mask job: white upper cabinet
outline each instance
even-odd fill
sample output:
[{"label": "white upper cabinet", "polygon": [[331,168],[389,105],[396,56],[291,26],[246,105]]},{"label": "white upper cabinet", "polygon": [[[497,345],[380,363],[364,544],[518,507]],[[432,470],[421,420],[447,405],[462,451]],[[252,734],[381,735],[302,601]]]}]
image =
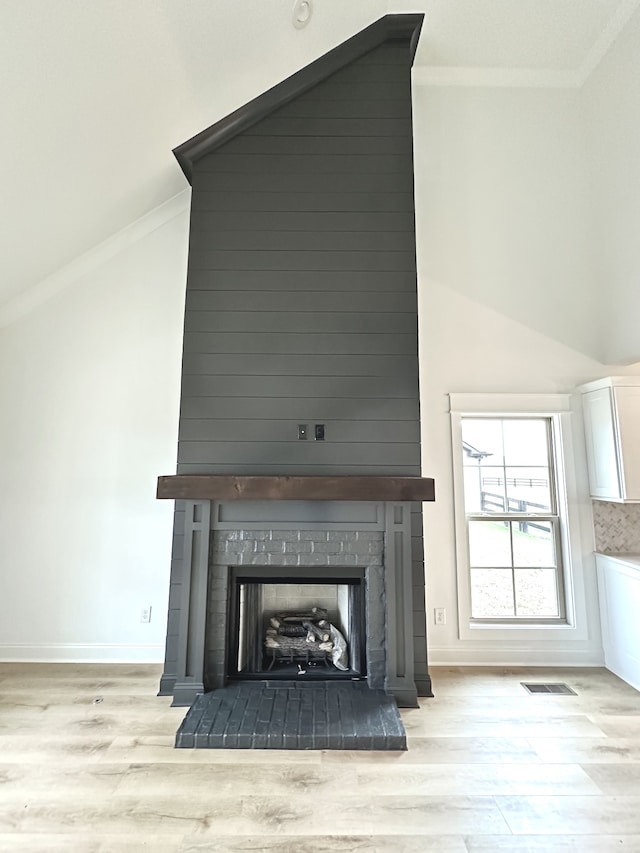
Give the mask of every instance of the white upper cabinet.
[{"label": "white upper cabinet", "polygon": [[599,380],[581,387],[591,497],[602,500],[640,502],[640,377],[624,377]]}]

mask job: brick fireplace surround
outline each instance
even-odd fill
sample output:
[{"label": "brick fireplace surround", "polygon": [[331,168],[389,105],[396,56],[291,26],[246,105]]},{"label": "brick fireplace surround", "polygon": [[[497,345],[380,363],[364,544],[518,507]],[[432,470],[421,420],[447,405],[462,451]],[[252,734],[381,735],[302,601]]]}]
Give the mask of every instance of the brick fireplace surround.
[{"label": "brick fireplace surround", "polygon": [[384,691],[403,707],[417,707],[417,695],[432,695],[427,668],[414,665],[414,634],[411,550],[411,508],[414,500],[433,500],[433,480],[414,477],[232,477],[203,475],[186,477],[163,477],[159,479],[158,497],[185,499],[184,578],[171,595],[180,596],[173,623],[168,629],[168,644],[175,644],[175,671],[164,670],[160,693],[173,696],[175,705],[191,706],[197,695],[223,687],[228,681],[229,659],[227,623],[230,579],[233,569],[273,567],[284,578],[288,567],[295,578],[330,568],[332,577],[352,577],[355,570],[363,572],[366,633],[366,682],[370,689]]}]

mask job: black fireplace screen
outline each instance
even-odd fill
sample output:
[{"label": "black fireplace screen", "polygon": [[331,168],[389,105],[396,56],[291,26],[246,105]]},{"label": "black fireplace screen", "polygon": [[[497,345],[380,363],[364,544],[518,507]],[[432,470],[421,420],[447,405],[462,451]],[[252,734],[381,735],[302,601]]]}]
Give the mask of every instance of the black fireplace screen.
[{"label": "black fireplace screen", "polygon": [[276,572],[269,576],[247,575],[245,568],[241,575],[232,569],[230,605],[228,624],[228,677],[237,679],[274,678],[307,678],[312,679],[357,678],[366,676],[364,578],[358,574],[334,576],[302,573],[292,578],[290,568],[283,577]]}]

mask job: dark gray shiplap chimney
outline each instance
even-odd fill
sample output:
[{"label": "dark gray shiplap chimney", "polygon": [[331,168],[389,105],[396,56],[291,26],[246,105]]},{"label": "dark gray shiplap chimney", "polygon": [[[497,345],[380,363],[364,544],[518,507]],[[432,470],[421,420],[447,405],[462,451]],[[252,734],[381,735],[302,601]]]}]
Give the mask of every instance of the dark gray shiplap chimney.
[{"label": "dark gray shiplap chimney", "polygon": [[[420,448],[411,90],[411,66],[423,15],[387,16],[235,113],[177,148],[175,154],[193,186],[177,473],[420,475]],[[419,694],[430,695],[426,648],[421,505],[416,502],[412,509],[413,611],[403,616],[413,622],[416,685]],[[161,693],[171,693],[175,679],[181,596],[184,502],[176,503],[166,658]],[[314,441],[314,424],[324,424],[325,440]],[[309,439],[298,441],[298,424],[309,425]]]}]

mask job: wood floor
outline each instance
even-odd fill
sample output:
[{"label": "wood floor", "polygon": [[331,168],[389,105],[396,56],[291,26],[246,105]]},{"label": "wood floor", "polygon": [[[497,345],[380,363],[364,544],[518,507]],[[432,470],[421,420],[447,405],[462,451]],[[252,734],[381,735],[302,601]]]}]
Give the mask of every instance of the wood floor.
[{"label": "wood floor", "polygon": [[[174,750],[171,743],[184,711],[155,696],[160,672],[158,667],[0,664],[0,851],[100,853],[147,850],[162,853],[209,851],[277,851],[281,853],[329,853],[333,851],[393,851],[399,853],[524,853],[640,851],[640,694],[603,669],[543,670],[432,668],[436,699],[421,700],[421,709],[401,712],[410,741],[407,753]],[[578,696],[527,695],[520,681],[566,681]]]}]

